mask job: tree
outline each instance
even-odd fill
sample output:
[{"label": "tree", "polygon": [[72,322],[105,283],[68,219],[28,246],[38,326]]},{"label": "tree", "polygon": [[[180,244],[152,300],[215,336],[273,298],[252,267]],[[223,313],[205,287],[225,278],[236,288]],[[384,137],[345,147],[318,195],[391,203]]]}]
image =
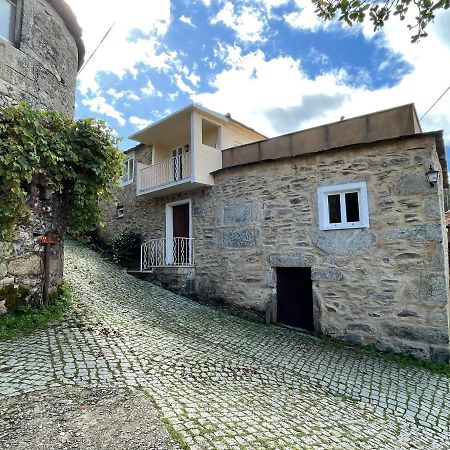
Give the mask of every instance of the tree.
[{"label": "tree", "polygon": [[450,6],[450,0],[382,0],[311,0],[316,7],[316,13],[326,20],[330,20],[338,15],[339,20],[344,21],[350,26],[355,23],[363,22],[367,15],[374,26],[374,31],[381,29],[392,16],[398,16],[402,21],[405,20],[407,13],[411,8],[415,7],[416,12],[415,23],[406,25],[411,32],[411,43],[417,42],[428,35],[425,30],[428,24],[434,20],[436,11],[440,9],[448,9]]},{"label": "tree", "polygon": [[36,111],[26,104],[22,103],[17,106],[0,107],[0,240],[11,240],[18,227],[27,225],[30,215],[27,187],[37,177],[45,178],[49,191],[62,195],[68,209],[68,228],[74,235],[82,237],[97,226],[102,216],[101,202],[112,196],[112,183],[117,183],[121,174],[123,156],[116,146],[117,140],[104,122],[88,118],[79,120],[75,120],[55,112]]}]

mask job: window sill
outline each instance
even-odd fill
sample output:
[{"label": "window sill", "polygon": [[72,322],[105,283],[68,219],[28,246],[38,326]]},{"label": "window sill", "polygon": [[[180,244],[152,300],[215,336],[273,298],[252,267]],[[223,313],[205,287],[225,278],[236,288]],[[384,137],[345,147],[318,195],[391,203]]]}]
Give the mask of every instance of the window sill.
[{"label": "window sill", "polygon": [[329,225],[321,226],[319,227],[321,231],[335,230],[352,229],[362,229],[369,228],[369,224],[359,223],[351,223],[347,224],[343,224]]},{"label": "window sill", "polygon": [[123,187],[133,184],[134,180],[130,180],[132,181],[122,182],[120,182],[120,186]]}]

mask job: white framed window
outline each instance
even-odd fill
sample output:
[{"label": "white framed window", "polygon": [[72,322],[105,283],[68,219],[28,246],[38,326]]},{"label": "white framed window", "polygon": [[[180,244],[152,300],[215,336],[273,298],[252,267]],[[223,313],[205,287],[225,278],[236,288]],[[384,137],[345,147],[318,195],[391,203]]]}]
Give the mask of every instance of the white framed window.
[{"label": "white framed window", "polygon": [[355,183],[331,186],[321,187],[318,190],[319,224],[321,230],[343,229],[356,228],[369,228],[369,222],[368,204],[367,193],[367,184],[364,182]]},{"label": "white framed window", "polygon": [[16,26],[17,4],[17,0],[0,0],[0,37],[5,39],[12,43],[15,43],[16,35]]},{"label": "white framed window", "polygon": [[119,218],[123,218],[124,216],[124,207],[122,206],[117,206],[116,211],[116,217]]},{"label": "white framed window", "polygon": [[134,170],[135,162],[134,157],[125,160],[123,164],[123,174],[121,178],[121,185],[124,186],[133,183],[134,179]]}]

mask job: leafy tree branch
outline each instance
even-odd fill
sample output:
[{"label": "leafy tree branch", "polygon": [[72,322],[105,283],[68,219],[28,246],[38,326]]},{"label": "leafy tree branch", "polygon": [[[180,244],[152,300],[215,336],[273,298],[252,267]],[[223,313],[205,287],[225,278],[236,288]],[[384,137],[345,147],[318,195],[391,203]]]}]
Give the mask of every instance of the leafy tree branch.
[{"label": "leafy tree branch", "polygon": [[44,179],[50,191],[63,195],[69,212],[68,221],[69,230],[75,235],[81,236],[95,228],[101,219],[101,211],[100,202],[111,197],[113,183],[117,183],[122,171],[122,154],[117,148],[117,140],[104,122],[91,119],[74,120],[56,112],[38,111],[23,103],[18,105],[0,108],[0,240],[10,240],[19,226],[28,224],[30,212],[28,204],[28,186],[37,177]]},{"label": "leafy tree branch", "polygon": [[429,36],[425,30],[429,23],[434,20],[436,11],[442,9],[448,9],[450,6],[450,0],[440,0],[436,1],[430,0],[349,0],[311,0],[316,7],[316,14],[326,20],[330,20],[336,17],[340,20],[346,22],[350,27],[355,23],[362,23],[367,16],[372,23],[375,31],[379,31],[392,16],[398,16],[402,21],[406,19],[407,13],[412,8],[415,12],[415,22],[406,26],[411,33],[411,43],[418,42],[420,39]]}]

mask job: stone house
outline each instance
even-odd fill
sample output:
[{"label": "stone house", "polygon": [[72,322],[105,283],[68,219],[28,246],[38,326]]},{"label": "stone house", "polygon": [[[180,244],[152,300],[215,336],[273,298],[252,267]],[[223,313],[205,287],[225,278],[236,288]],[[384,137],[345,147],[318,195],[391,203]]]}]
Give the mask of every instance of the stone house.
[{"label": "stone house", "polygon": [[407,105],[269,139],[224,115],[192,105],[134,134],[131,138],[140,143],[127,151],[122,186],[119,190],[117,208],[105,210],[107,225],[103,232],[107,240],[127,229],[142,233],[144,240],[141,252],[141,276],[182,294],[226,302],[254,312],[272,322],[323,333],[351,342],[372,345],[383,351],[402,352],[439,362],[449,361],[449,275],[447,235],[445,231],[443,188],[449,185],[442,132],[422,133],[414,106]]},{"label": "stone house", "polygon": [[[74,114],[76,81],[77,73],[83,62],[85,50],[81,38],[81,30],[72,11],[63,0],[0,0],[0,11],[2,15],[0,22],[0,105],[5,106],[23,100],[37,108],[60,112],[70,116]],[[35,179],[29,187],[29,202],[32,212],[30,226],[20,230],[12,243],[0,243],[0,287],[10,284],[27,286],[31,291],[30,303],[37,305],[41,304],[45,280],[44,274],[45,268],[49,276],[47,289],[52,292],[62,278],[63,266],[63,247],[61,243],[65,227],[65,211],[63,199],[56,195],[49,195],[45,188],[45,180]],[[40,237],[50,233],[57,235],[60,243],[52,247],[50,256],[49,267],[44,267],[44,247],[40,242]]]}]

